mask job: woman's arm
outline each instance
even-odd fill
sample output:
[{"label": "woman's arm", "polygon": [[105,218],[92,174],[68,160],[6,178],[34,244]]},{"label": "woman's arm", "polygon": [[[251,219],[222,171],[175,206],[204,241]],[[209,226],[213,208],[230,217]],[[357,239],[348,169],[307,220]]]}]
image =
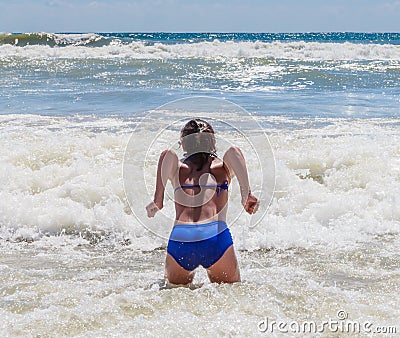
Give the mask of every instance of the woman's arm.
[{"label": "woman's arm", "polygon": [[157,211],[162,210],[163,206],[165,187],[169,178],[170,180],[176,172],[178,168],[178,158],[174,151],[168,150],[164,150],[161,154],[158,163],[156,185],[153,202],[149,203],[146,207],[148,217],[154,217]]},{"label": "woman's arm", "polygon": [[226,164],[229,173],[232,178],[234,174],[237,178],[239,183],[242,200],[242,204],[247,212],[251,215],[257,211],[259,204],[258,200],[251,192],[248,174],[244,156],[240,149],[237,147],[230,147],[226,152],[223,158],[223,162]]}]

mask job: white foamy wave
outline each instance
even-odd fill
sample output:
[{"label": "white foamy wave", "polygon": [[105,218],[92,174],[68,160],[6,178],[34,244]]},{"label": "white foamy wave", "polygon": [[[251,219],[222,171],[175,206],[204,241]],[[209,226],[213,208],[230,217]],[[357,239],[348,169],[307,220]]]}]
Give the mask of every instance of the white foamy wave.
[{"label": "white foamy wave", "polygon": [[[400,215],[398,200],[400,189],[400,135],[397,120],[357,120],[323,119],[324,127],[305,127],[302,121],[298,119],[298,129],[293,130],[293,120],[269,117],[277,128],[269,131],[276,158],[277,187],[270,208],[264,220],[253,229],[247,229],[247,216],[243,215],[231,228],[237,247],[241,249],[308,247],[313,245],[346,246],[358,241],[365,242],[376,236],[399,233]],[[0,119],[1,136],[0,161],[0,238],[13,241],[26,240],[36,240],[62,234],[75,236],[79,235],[89,240],[114,237],[119,241],[129,241],[137,248],[149,250],[166,244],[164,239],[156,238],[139,223],[131,213],[125,198],[122,179],[122,158],[131,130],[131,121],[114,118],[81,118],[47,117],[28,115],[2,115]],[[230,210],[236,213],[240,205],[239,196],[232,196]],[[146,189],[137,189],[137,193],[142,200],[151,200]],[[248,164],[251,179],[255,166],[250,160]],[[150,132],[144,129],[137,132],[137,139],[143,139],[140,133]],[[148,168],[154,178],[156,168]],[[286,123],[290,124],[290,130],[285,128]]]},{"label": "white foamy wave", "polygon": [[46,45],[32,45],[21,47],[7,44],[0,46],[0,58],[17,57],[41,59],[46,58],[121,58],[148,59],[205,58],[217,59],[222,58],[250,58],[310,60],[400,60],[400,45],[377,44],[331,43],[305,42],[234,42],[230,41],[222,42],[216,40],[212,42],[187,43],[177,44],[166,44],[160,43],[150,44],[140,41],[128,43],[123,43],[114,39],[110,44],[99,47],[88,47],[77,44],[59,48]]},{"label": "white foamy wave", "polygon": [[[1,184],[0,197],[3,201],[0,211],[0,236],[16,240],[34,240],[44,235],[65,233],[76,234],[88,233],[97,236],[113,233],[133,232],[137,235],[144,234],[144,229],[135,222],[124,202],[121,173],[121,161],[128,136],[122,132],[126,126],[121,126],[121,121],[110,119],[103,119],[99,126],[99,121],[84,122],[79,120],[71,121],[63,118],[41,117],[28,115],[22,116],[8,116],[1,117],[2,141],[0,180]],[[115,128],[119,125],[119,133],[101,133],[102,128]]]},{"label": "white foamy wave", "polygon": [[92,33],[80,34],[62,34],[58,33],[60,34],[52,34],[52,36],[54,40],[58,46],[63,45],[87,46],[91,46],[90,45],[98,42],[103,40],[105,39],[101,36],[97,34]]},{"label": "white foamy wave", "polygon": [[380,124],[384,121],[344,121],[337,121],[321,129],[309,129],[287,132],[283,130],[271,137],[271,141],[276,147],[277,169],[277,185],[274,200],[265,221],[264,228],[257,229],[260,235],[252,237],[254,247],[286,247],[297,246],[308,247],[317,243],[329,246],[345,246],[351,243],[369,241],[373,236],[399,233],[400,210],[397,206],[400,189],[400,148],[397,144],[400,140],[400,134],[397,129],[397,124]]}]

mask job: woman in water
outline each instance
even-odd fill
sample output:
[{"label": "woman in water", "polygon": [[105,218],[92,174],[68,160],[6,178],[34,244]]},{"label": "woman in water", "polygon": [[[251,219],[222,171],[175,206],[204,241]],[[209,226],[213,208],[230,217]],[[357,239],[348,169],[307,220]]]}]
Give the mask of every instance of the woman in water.
[{"label": "woman in water", "polygon": [[243,207],[250,215],[257,211],[259,203],[256,197],[251,193],[245,160],[239,148],[235,147],[228,148],[221,161],[216,155],[216,143],[213,129],[209,123],[200,119],[195,119],[188,122],[182,129],[180,142],[185,153],[184,159],[179,160],[175,152],[168,150],[163,151],[159,158],[154,199],[146,208],[148,217],[153,217],[157,211],[163,209],[164,192],[167,181],[170,180],[174,188],[175,207],[176,215],[175,223],[168,242],[166,262],[166,277],[171,284],[188,284],[192,282],[194,275],[194,270],[200,265],[206,268],[210,281],[220,283],[232,283],[240,281],[240,272],[235,254],[231,235],[226,223],[226,217],[228,202],[228,187],[232,178],[236,175],[239,183]]}]

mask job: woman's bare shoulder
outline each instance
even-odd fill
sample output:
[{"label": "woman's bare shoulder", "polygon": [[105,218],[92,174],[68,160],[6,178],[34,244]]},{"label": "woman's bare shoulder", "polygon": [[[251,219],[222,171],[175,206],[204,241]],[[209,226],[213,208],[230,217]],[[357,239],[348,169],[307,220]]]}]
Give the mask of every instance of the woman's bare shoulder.
[{"label": "woman's bare shoulder", "polygon": [[223,160],[219,158],[215,158],[212,162],[210,169],[220,175],[226,176],[230,178],[231,178],[230,173],[228,169]]},{"label": "woman's bare shoulder", "polygon": [[178,158],[178,157],[174,150],[170,149],[166,149],[161,152],[160,157],[163,158],[167,156],[167,157],[174,158]]},{"label": "woman's bare shoulder", "polygon": [[215,169],[222,168],[224,164],[223,160],[219,158],[216,157],[212,160],[210,168],[213,169]]}]

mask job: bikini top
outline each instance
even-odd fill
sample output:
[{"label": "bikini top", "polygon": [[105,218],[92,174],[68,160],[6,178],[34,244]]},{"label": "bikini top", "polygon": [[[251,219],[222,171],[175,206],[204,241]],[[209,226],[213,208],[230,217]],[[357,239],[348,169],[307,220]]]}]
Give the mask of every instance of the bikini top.
[{"label": "bikini top", "polygon": [[210,188],[216,188],[217,192],[217,196],[219,196],[222,189],[228,191],[228,181],[226,180],[221,184],[187,184],[179,186],[177,186],[174,190],[175,193],[178,189],[191,188],[203,187]]}]

